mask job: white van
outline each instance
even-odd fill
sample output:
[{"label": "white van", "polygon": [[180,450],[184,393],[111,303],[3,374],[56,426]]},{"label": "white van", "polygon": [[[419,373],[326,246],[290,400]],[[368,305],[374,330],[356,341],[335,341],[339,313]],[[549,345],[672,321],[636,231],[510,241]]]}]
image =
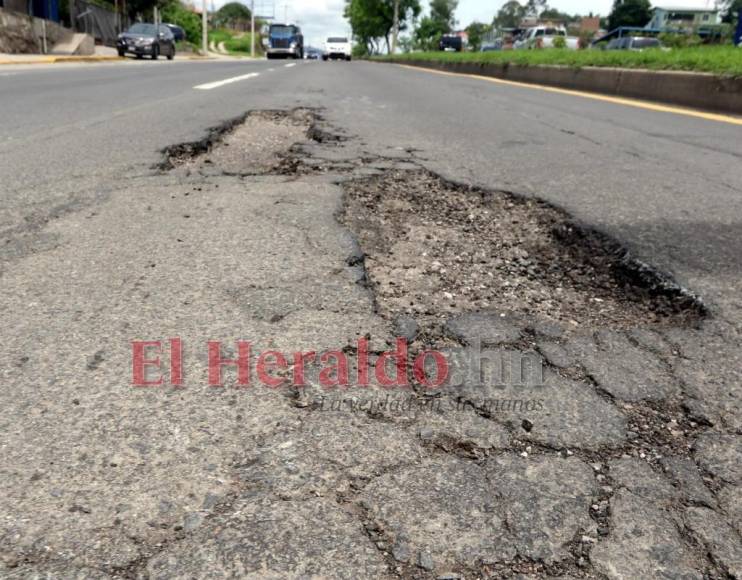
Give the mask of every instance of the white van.
[{"label": "white van", "polygon": [[329,59],[342,59],[350,61],[352,57],[352,48],[350,40],[346,37],[328,37],[325,43],[323,58],[326,62]]}]

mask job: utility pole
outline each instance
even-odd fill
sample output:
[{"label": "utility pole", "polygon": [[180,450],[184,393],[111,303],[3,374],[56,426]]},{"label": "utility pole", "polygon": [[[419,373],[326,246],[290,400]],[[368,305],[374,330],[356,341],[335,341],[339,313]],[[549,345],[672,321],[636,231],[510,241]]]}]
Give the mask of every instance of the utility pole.
[{"label": "utility pole", "polygon": [[202,52],[205,57],[208,53],[208,33],[207,26],[208,28],[207,5],[207,0],[203,0],[202,3]]},{"label": "utility pole", "polygon": [[253,0],[251,2],[251,57],[255,59],[255,1]]},{"label": "utility pole", "polygon": [[397,49],[399,30],[399,14],[400,0],[394,0],[393,23],[392,41],[391,54],[395,54]]}]

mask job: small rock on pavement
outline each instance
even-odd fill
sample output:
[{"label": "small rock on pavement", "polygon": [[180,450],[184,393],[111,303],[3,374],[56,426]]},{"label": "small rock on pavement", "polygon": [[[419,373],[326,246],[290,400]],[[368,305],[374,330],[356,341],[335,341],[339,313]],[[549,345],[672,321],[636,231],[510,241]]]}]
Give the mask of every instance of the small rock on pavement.
[{"label": "small rock on pavement", "polygon": [[428,571],[432,571],[435,566],[432,555],[426,551],[421,551],[418,556],[418,566]]}]

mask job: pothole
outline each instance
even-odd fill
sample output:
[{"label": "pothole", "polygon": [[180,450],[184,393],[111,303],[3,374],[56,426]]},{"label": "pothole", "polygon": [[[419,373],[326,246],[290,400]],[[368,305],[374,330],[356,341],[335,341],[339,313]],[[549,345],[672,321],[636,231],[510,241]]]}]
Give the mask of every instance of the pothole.
[{"label": "pothole", "polygon": [[227,175],[260,175],[278,172],[291,148],[297,144],[308,142],[315,135],[325,135],[315,127],[315,115],[307,109],[296,109],[292,111],[255,111],[211,129],[204,139],[171,147],[164,152],[166,159],[161,165],[161,169],[182,168],[186,171],[199,171],[207,173],[212,170]]},{"label": "pothole", "polygon": [[648,325],[690,325],[705,315],[705,309],[698,299],[675,284],[670,278],[631,258],[617,242],[599,233],[582,228],[561,211],[541,201],[451,184],[427,171],[390,171],[381,176],[346,183],[347,199],[340,220],[357,235],[363,251],[369,280],[375,292],[380,314],[391,319],[407,314],[423,325],[439,324],[452,315],[467,312],[507,312],[559,323],[568,328],[629,328]]},{"label": "pothole", "polygon": [[576,224],[568,214],[544,202],[507,193],[452,184],[430,172],[395,160],[369,159],[343,143],[345,138],[329,131],[315,110],[301,108],[289,111],[254,111],[211,130],[204,139],[168,148],[162,167],[209,175],[280,175],[353,174],[355,180],[343,182],[348,195],[339,219],[358,237],[379,314],[392,320],[407,316],[420,325],[420,335],[435,341],[444,323],[454,315],[465,313],[507,313],[559,324],[566,329],[631,328],[642,326],[684,326],[698,322],[707,313],[702,303],[665,275],[636,260],[614,239]]}]

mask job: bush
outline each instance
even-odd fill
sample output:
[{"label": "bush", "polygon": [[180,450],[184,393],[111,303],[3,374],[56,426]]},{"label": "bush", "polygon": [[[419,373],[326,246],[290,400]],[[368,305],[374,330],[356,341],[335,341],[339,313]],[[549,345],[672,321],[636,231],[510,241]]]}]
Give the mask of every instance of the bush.
[{"label": "bush", "polygon": [[553,47],[557,49],[562,49],[566,48],[567,45],[566,38],[562,36],[556,36],[553,40]]},{"label": "bush", "polygon": [[352,46],[352,56],[356,58],[363,58],[369,56],[368,47],[363,43],[357,43]]},{"label": "bush", "polygon": [[[248,54],[251,52],[251,34],[247,33],[238,38],[232,38],[224,41],[224,44],[227,51]],[[260,39],[260,35],[256,32],[256,38],[255,45],[256,55],[262,53],[262,47]]]},{"label": "bush", "polygon": [[687,48],[700,46],[702,44],[702,40],[699,36],[694,34],[672,33],[663,33],[659,35],[659,39],[664,46],[671,48]]},{"label": "bush", "polygon": [[161,15],[162,22],[167,23],[174,24],[184,29],[188,41],[196,45],[200,45],[201,41],[202,26],[200,16],[187,9],[178,1],[171,1],[162,8]]}]

